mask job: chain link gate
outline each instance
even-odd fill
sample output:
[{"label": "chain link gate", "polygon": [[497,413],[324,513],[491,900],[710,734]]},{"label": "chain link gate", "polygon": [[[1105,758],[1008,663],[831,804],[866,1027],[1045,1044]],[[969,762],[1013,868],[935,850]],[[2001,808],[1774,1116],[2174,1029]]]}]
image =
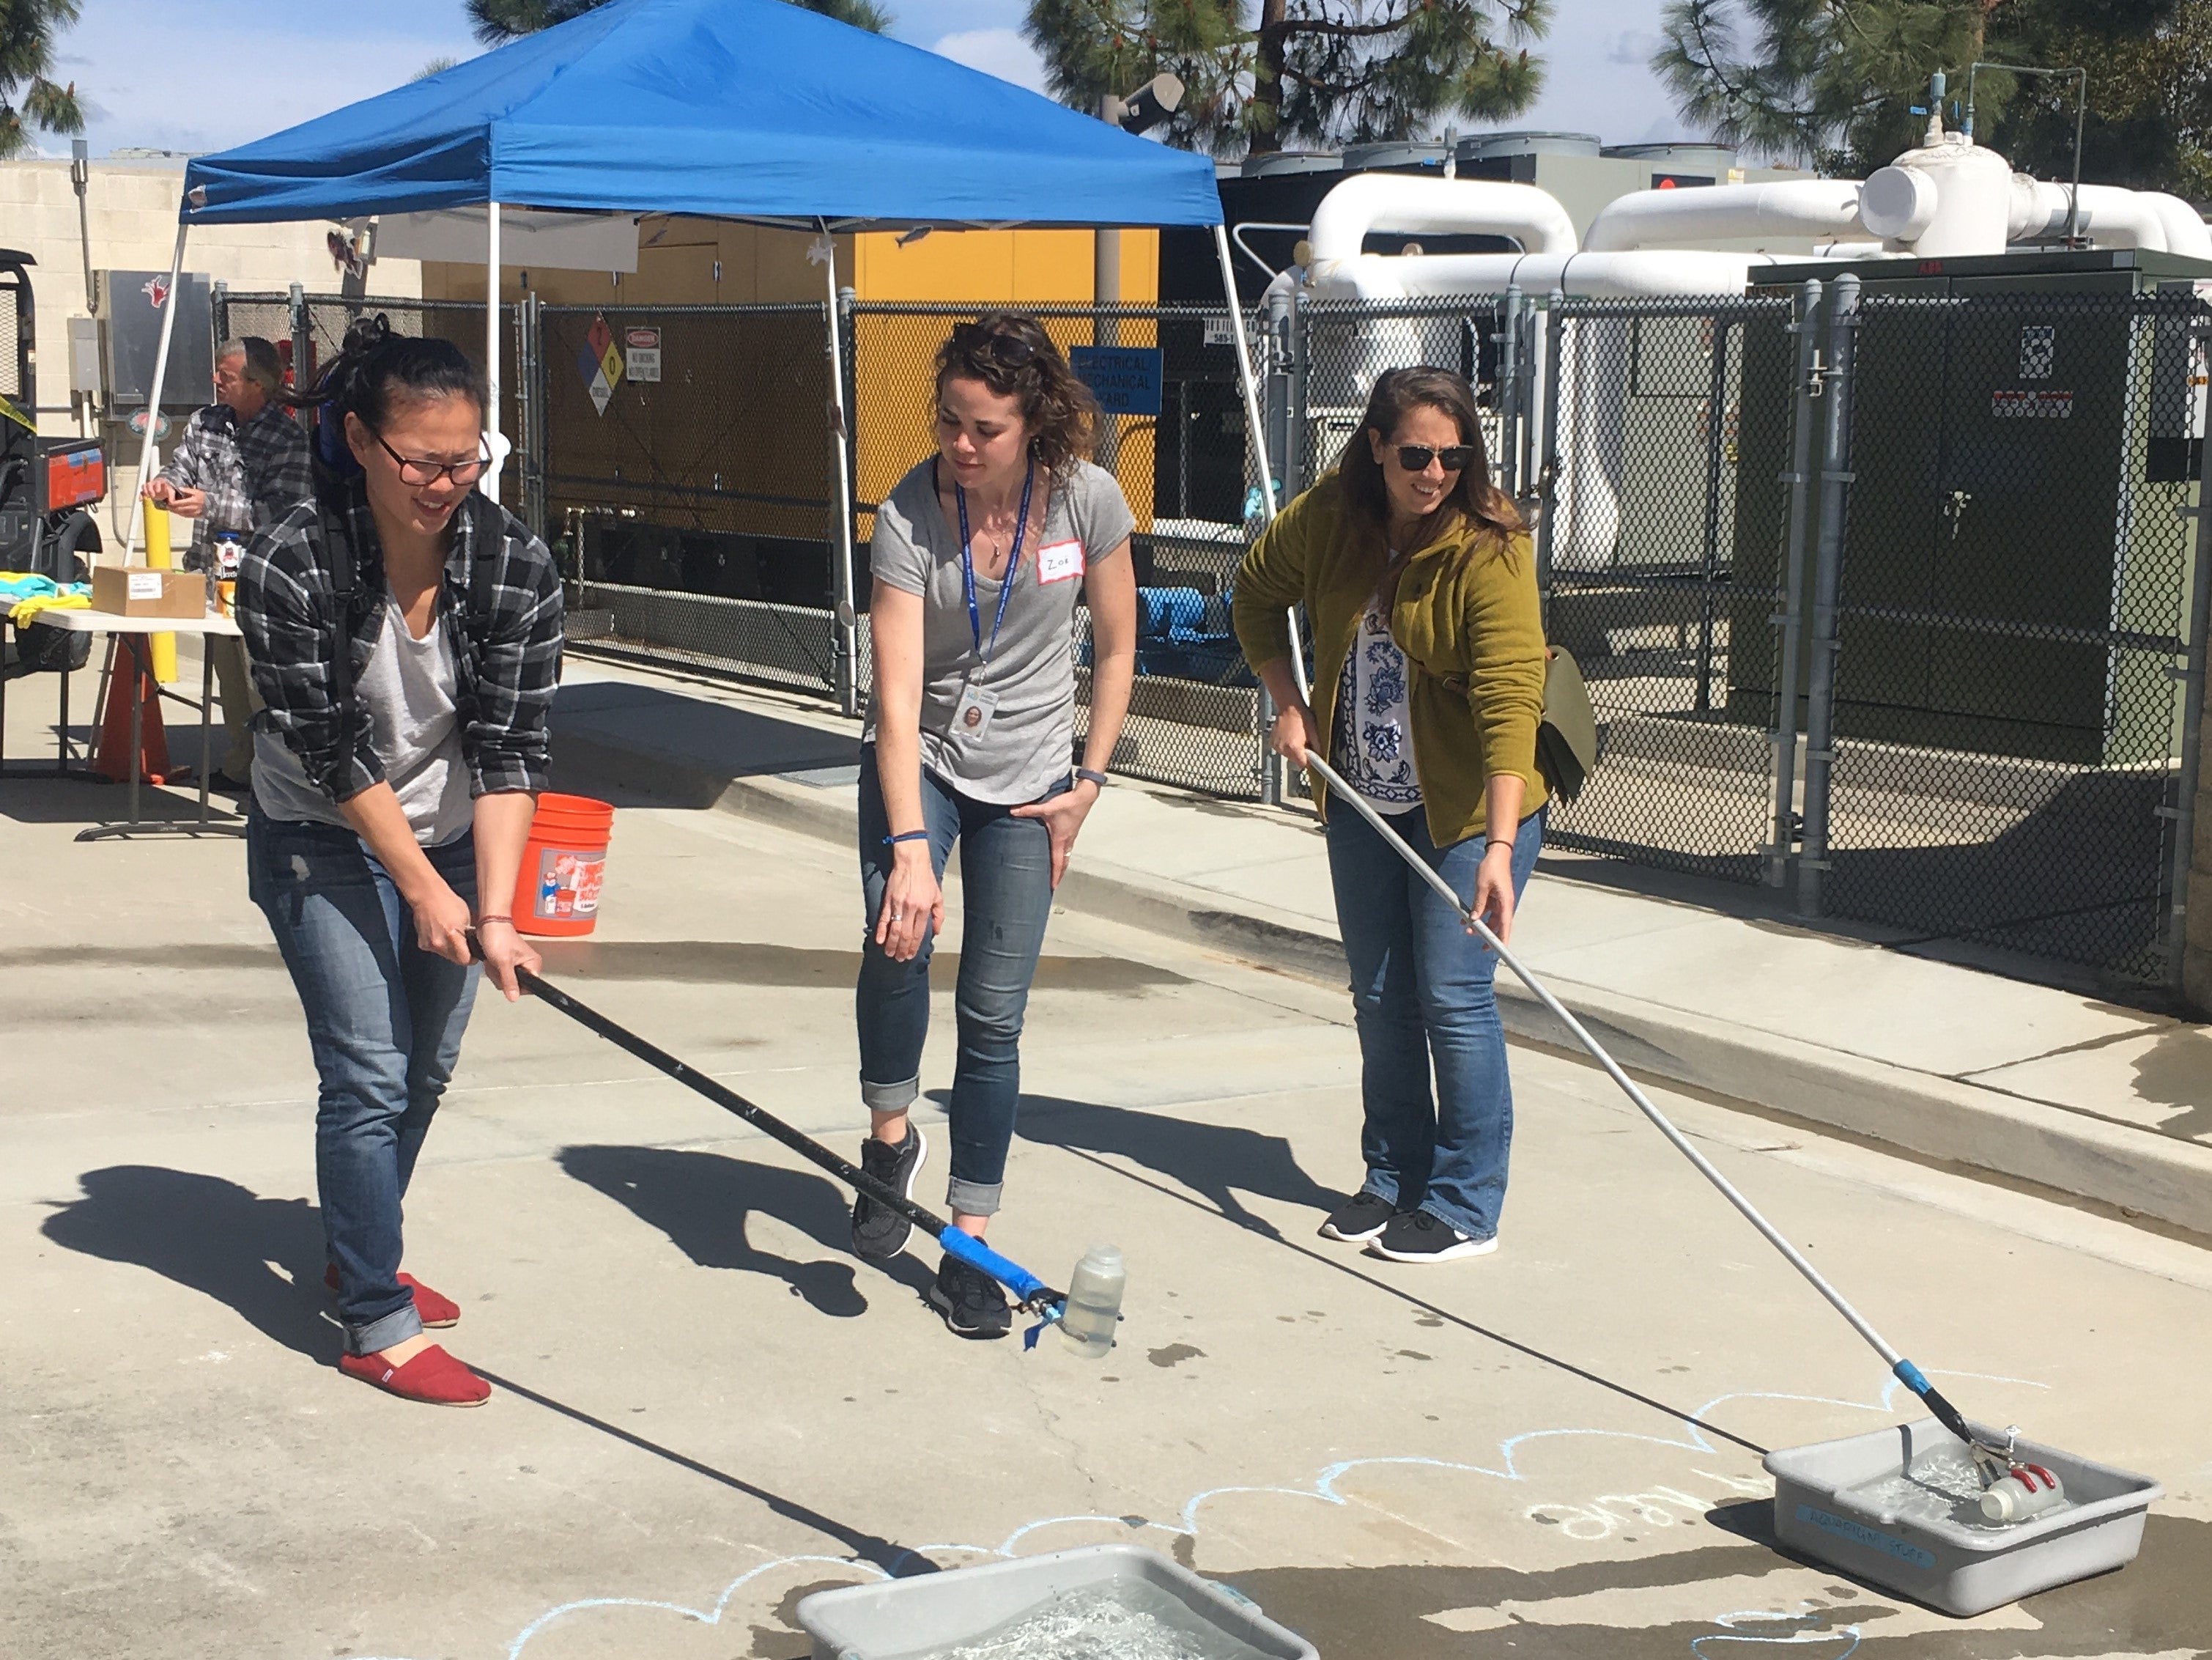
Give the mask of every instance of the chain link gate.
[{"label": "chain link gate", "polygon": [[1790,302],[1785,300],[1553,301],[1547,321],[1547,500],[1539,527],[1539,567],[1549,641],[1571,653],[1582,668],[1600,727],[1600,759],[1577,801],[1555,805],[1547,826],[1547,842],[1734,882],[1761,883],[1773,872],[1778,704],[1792,429]]},{"label": "chain link gate", "polygon": [[[1258,514],[1241,392],[1226,309],[1124,305],[1024,307],[1065,354],[1093,346],[1157,350],[1161,374],[1158,413],[1109,416],[1097,459],[1118,477],[1139,527],[1130,538],[1139,587],[1138,674],[1114,766],[1119,773],[1225,797],[1256,800],[1261,795],[1264,737],[1260,695],[1236,643],[1228,615],[1231,588]],[[934,356],[952,328],[993,307],[861,301],[851,305],[848,393],[855,479],[857,593],[867,594],[866,550],[876,508],[914,465],[936,451]],[[1078,742],[1088,717],[1091,647],[1088,611],[1079,607],[1072,648],[1077,654]],[[860,670],[864,689],[872,675],[863,617]]]},{"label": "chain link gate", "polygon": [[1850,350],[1848,499],[1835,582],[1832,761],[1825,848],[1808,843],[1810,908],[2094,967],[2116,979],[2157,984],[2179,971],[2178,904],[2187,862],[2176,833],[2191,778],[2182,745],[2188,700],[2203,696],[2191,665],[2189,614],[2205,582],[2203,500],[2205,338],[2212,312],[2188,283],[2142,294],[2021,292],[1934,297],[1869,294],[1856,307]]}]

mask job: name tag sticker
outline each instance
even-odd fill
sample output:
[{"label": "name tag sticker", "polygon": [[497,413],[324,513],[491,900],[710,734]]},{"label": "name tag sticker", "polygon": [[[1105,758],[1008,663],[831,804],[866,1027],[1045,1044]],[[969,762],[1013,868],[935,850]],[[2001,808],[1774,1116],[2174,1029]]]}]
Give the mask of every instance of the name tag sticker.
[{"label": "name tag sticker", "polygon": [[1072,539],[1041,546],[1038,554],[1038,581],[1047,584],[1082,577],[1085,569],[1083,545],[1079,540]]}]

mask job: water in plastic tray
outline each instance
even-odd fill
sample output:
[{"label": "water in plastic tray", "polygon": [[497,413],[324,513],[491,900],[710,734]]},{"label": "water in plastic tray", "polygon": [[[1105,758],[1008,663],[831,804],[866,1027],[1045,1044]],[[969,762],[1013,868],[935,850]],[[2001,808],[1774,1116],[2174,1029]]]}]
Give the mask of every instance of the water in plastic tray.
[{"label": "water in plastic tray", "polygon": [[988,1633],[950,1648],[932,1649],[908,1660],[1268,1660],[1264,1652],[1200,1620],[1178,1597],[1141,1579],[1125,1579],[1085,1587],[1032,1608]]},{"label": "water in plastic tray", "polygon": [[1972,1459],[1961,1449],[1941,1446],[1922,1456],[1909,1467],[1850,1489],[1854,1493],[1877,1509],[1906,1521],[1942,1522],[1993,1532],[2017,1523],[1994,1523],[1984,1517],[1978,1504],[1984,1487]]}]

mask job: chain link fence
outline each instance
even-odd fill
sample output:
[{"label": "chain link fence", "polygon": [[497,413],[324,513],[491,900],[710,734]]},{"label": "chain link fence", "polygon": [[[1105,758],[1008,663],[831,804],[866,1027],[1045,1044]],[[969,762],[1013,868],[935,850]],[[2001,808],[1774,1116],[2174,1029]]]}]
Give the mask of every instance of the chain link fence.
[{"label": "chain link fence", "polygon": [[[1264,396],[1263,435],[1285,499],[1332,467],[1383,369],[1422,362],[1456,369],[1474,384],[1494,473],[1534,525],[1548,635],[1581,664],[1601,726],[1601,757],[1579,800],[1554,807],[1553,842],[1733,883],[1796,884],[1800,913],[1869,919],[1925,939],[1966,938],[2146,983],[2173,974],[2184,700],[2192,694],[2186,623],[2208,554],[2201,524],[2208,307],[2187,284],[2148,292],[1857,293],[1849,277],[1823,291],[1646,301],[1545,301],[1516,293],[1391,304],[1285,301],[1245,325]],[[616,649],[830,696],[840,693],[829,321],[821,306],[551,308],[527,301],[502,318],[503,427],[519,439],[511,500],[555,544]],[[1032,313],[1115,404],[1099,453],[1131,503],[1140,602],[1139,672],[1117,769],[1234,799],[1274,799],[1262,741],[1267,711],[1229,627],[1235,573],[1260,514],[1229,313],[1193,307],[1060,306]],[[860,302],[848,307],[843,375],[860,695],[870,684],[866,550],[876,506],[934,446],[933,358],[951,328],[985,307]],[[311,375],[363,309],[483,352],[480,305],[217,291],[216,331],[272,338]],[[1069,644],[1088,709],[1089,614],[1080,609]]]},{"label": "chain link fence", "polygon": [[1962,297],[1868,295],[1857,313],[1848,526],[1842,551],[1834,681],[1834,756],[1823,903],[1831,911],[2100,967],[2119,978],[2157,982],[2168,973],[2190,595],[2197,562],[2208,308],[2186,283],[2142,295],[2016,292]]},{"label": "chain link fence", "polygon": [[1552,406],[1547,454],[1550,492],[1539,535],[1547,637],[1579,662],[1599,724],[1600,760],[1578,799],[1553,807],[1547,841],[1734,882],[1759,883],[1771,869],[1776,750],[1773,735],[1788,511],[1786,465],[1791,441],[1790,301],[1759,300],[1679,302],[1572,300],[1554,306],[1547,319]]}]

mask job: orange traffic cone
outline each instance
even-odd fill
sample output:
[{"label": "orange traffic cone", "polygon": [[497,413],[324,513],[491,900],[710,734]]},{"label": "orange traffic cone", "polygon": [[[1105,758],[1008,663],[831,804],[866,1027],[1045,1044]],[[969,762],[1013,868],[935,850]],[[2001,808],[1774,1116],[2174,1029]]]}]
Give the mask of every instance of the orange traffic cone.
[{"label": "orange traffic cone", "polygon": [[115,671],[107,677],[107,689],[100,723],[100,736],[91,770],[115,783],[129,781],[132,693],[126,677],[136,674],[141,702],[138,771],[143,781],[158,785],[168,781],[173,771],[168,754],[160,704],[160,688],[140,652],[119,642]]}]

